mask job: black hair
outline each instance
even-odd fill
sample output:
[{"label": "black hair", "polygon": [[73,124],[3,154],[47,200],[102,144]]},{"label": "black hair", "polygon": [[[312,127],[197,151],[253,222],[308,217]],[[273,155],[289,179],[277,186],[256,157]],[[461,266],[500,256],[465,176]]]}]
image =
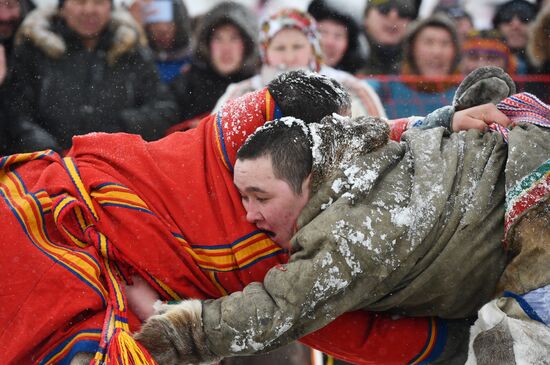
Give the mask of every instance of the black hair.
[{"label": "black hair", "polygon": [[299,70],[286,72],[280,75],[266,86],[285,116],[291,116],[300,119],[306,123],[318,122],[324,117],[336,113],[343,113],[351,108],[350,98],[348,93],[341,84],[335,80],[316,73]]},{"label": "black hair", "polygon": [[312,144],[308,133],[304,124],[296,121],[295,119],[286,117],[287,118],[277,119],[267,123],[252,134],[248,138],[238,151],[237,155],[237,159],[244,160],[253,160],[262,157],[270,157],[274,174],[279,179],[286,181],[292,189],[298,195],[302,193],[302,184],[312,171]]},{"label": "black hair", "polygon": [[533,21],[537,14],[537,6],[525,0],[510,0],[510,1],[503,3],[497,7],[494,14],[493,21],[493,27],[497,28],[501,23],[510,21],[514,16],[518,16],[522,21],[527,22]]}]

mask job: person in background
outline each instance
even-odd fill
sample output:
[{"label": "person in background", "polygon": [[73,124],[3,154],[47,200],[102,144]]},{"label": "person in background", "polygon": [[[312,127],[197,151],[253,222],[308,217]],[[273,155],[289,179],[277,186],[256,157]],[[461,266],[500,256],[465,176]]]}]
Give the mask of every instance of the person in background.
[{"label": "person in background", "polygon": [[338,69],[354,74],[363,66],[366,60],[367,47],[364,35],[361,31],[353,13],[350,12],[355,10],[344,5],[340,1],[328,0],[313,0],[309,5],[307,11],[314,17],[317,22],[320,38],[321,47],[326,65]]},{"label": "person in background", "polygon": [[351,96],[352,101],[351,112],[354,116],[368,115],[375,116],[385,116],[385,112],[378,96],[370,86],[348,73],[328,66],[324,62],[315,20],[309,13],[293,8],[285,8],[273,14],[262,22],[260,34],[260,48],[262,60],[262,65],[260,73],[239,83],[229,85],[226,92],[218,101],[215,110],[219,109],[224,103],[248,92],[262,88],[279,74],[289,70],[298,69],[303,69],[319,73],[334,79],[343,84]]},{"label": "person in background", "polygon": [[549,4],[550,6],[550,0],[537,0],[536,3],[537,9],[537,13],[539,13],[543,8],[548,6]]},{"label": "person in background", "polygon": [[364,13],[363,24],[369,45],[369,54],[365,65],[359,72],[360,74],[373,75],[398,74],[402,57],[402,42],[406,34],[407,25],[416,18],[416,10],[414,1],[410,0],[373,0],[368,2]]},{"label": "person in background", "polygon": [[496,10],[493,20],[493,27],[501,32],[507,44],[517,59],[518,66],[517,71],[518,74],[526,74],[529,66],[525,50],[529,37],[529,25],[534,19],[536,15],[536,6],[525,0],[511,0],[500,5]]},{"label": "person in background", "polygon": [[35,11],[27,17],[17,33],[14,54],[14,65],[9,83],[10,93],[8,102],[11,115],[10,125],[17,141],[17,150],[21,152],[50,148],[60,151],[70,148],[72,136],[92,132],[123,132],[140,134],[146,140],[154,140],[164,135],[165,131],[177,115],[177,107],[166,86],[161,83],[150,51],[146,46],[146,40],[139,37],[139,27],[126,10],[114,11],[111,0],[66,0],[59,2],[58,8],[47,8]]},{"label": "person in background", "polygon": [[143,11],[149,14],[143,17],[144,27],[150,46],[154,53],[157,66],[161,79],[165,82],[169,82],[180,73],[182,68],[190,62],[189,48],[191,36],[190,20],[185,6],[182,0],[154,0],[144,6]]},{"label": "person in background", "polygon": [[462,44],[462,54],[460,68],[463,75],[467,75],[477,68],[484,66],[496,66],[501,68],[511,75],[516,75],[517,62],[515,58],[499,32],[495,30],[485,30],[479,31],[475,30],[467,34]]},{"label": "person in background", "polygon": [[20,24],[28,12],[33,6],[25,0],[0,0],[0,156],[12,153],[10,132],[8,126],[7,106],[6,103],[7,95],[6,79],[8,75],[11,62],[10,61],[13,45],[14,36]]},{"label": "person in background", "polygon": [[446,15],[454,22],[460,42],[463,42],[467,35],[474,30],[473,20],[471,16],[463,7],[459,6],[453,6],[451,7],[439,7],[435,9],[434,13],[442,13]]},{"label": "person in background", "polygon": [[547,6],[542,9],[533,22],[530,33],[530,37],[527,46],[527,54],[529,58],[529,64],[531,65],[530,74],[535,75],[546,76],[546,79],[539,82],[527,83],[525,86],[525,90],[535,94],[544,102],[550,103],[550,82],[548,78],[550,77],[550,6]]},{"label": "person in background", "polygon": [[404,57],[401,68],[401,80],[378,84],[373,83],[388,113],[388,118],[393,119],[403,115],[424,115],[440,107],[451,103],[458,83],[459,69],[458,70],[461,52],[456,29],[452,21],[448,17],[438,14],[417,22],[411,26],[404,42]]},{"label": "person in background", "polygon": [[9,59],[12,48],[15,34],[20,24],[28,12],[34,8],[33,4],[26,0],[0,0],[0,43],[4,48],[6,54]]},{"label": "person in background", "polygon": [[179,120],[183,122],[174,126],[172,130],[188,129],[195,126],[200,119],[211,112],[229,84],[249,78],[257,72],[259,62],[257,36],[258,32],[257,23],[252,12],[246,7],[240,4],[232,2],[222,2],[213,8],[201,18],[195,36],[191,63],[182,70],[181,74],[175,77],[170,85],[180,109]]}]

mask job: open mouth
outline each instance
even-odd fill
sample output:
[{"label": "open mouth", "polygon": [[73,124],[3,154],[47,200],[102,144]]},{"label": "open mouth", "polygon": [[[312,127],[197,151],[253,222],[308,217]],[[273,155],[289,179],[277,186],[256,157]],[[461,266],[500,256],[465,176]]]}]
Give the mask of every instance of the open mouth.
[{"label": "open mouth", "polygon": [[276,235],[274,232],[267,230],[262,230],[262,232],[266,234],[269,237],[273,239]]}]

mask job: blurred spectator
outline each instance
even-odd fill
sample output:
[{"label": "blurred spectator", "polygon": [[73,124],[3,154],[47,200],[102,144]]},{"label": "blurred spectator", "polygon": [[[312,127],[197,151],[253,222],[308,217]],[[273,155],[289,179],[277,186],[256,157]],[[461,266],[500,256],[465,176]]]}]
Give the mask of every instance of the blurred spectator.
[{"label": "blurred spectator", "polygon": [[260,49],[263,63],[261,68],[261,72],[253,77],[236,84],[230,85],[225,93],[217,103],[216,110],[228,100],[242,95],[250,91],[262,88],[280,73],[293,69],[306,69],[317,72],[332,78],[343,84],[350,93],[352,101],[352,115],[357,116],[366,115],[385,116],[385,112],[378,97],[372,88],[349,73],[335,69],[324,64],[315,20],[309,13],[296,9],[287,8],[274,13],[262,23],[260,37]]},{"label": "blurred spectator", "polygon": [[6,97],[5,95],[6,91],[4,87],[4,81],[6,77],[7,73],[7,64],[5,48],[4,46],[0,44],[0,157],[4,155],[9,153],[9,146],[8,144],[11,138],[10,139],[8,128],[8,118],[5,111],[6,107],[4,105]]},{"label": "blurred spectator", "polygon": [[191,127],[204,115],[210,113],[229,84],[243,80],[250,77],[256,73],[259,63],[257,37],[258,32],[257,23],[252,12],[245,6],[232,2],[222,2],[202,17],[196,34],[191,64],[179,75],[172,81],[171,86],[181,111],[180,118],[184,124],[175,127],[179,129]]},{"label": "blurred spectator", "polygon": [[536,13],[536,6],[525,0],[511,0],[499,6],[496,10],[493,20],[494,28],[501,32],[507,44],[517,59],[518,63],[517,73],[524,74],[527,72],[527,62],[525,50],[528,40],[529,23],[534,20]]},{"label": "blurred spectator", "polygon": [[460,47],[455,27],[451,20],[442,15],[434,15],[412,25],[407,35],[404,46],[405,52],[400,79],[382,83],[379,89],[379,94],[391,120],[407,115],[426,115],[438,108],[452,103],[459,76],[458,69],[460,58]]},{"label": "blurred spectator", "polygon": [[8,126],[8,121],[6,100],[8,93],[7,88],[5,85],[11,63],[10,60],[13,47],[14,34],[25,16],[32,6],[25,0],[0,0],[0,156],[13,152],[12,147],[10,142],[12,138]]},{"label": "blurred spectator", "polygon": [[530,33],[530,38],[527,47],[527,52],[532,68],[531,73],[547,77],[546,80],[534,83],[527,83],[525,90],[534,94],[546,103],[550,103],[550,15],[550,6],[545,6],[537,16],[532,25]]},{"label": "blurred spectator", "polygon": [[537,0],[536,3],[537,9],[537,13],[538,13],[545,7],[549,6],[550,4],[550,0]]},{"label": "blurred spectator", "polygon": [[23,19],[33,6],[26,0],[0,0],[0,42],[4,47],[8,59],[13,45],[14,36],[16,31]]},{"label": "blurred spectator", "polygon": [[327,65],[354,74],[363,66],[366,60],[366,40],[354,16],[350,11],[354,11],[352,7],[348,7],[340,1],[332,0],[313,0],[310,4],[307,11],[316,19],[320,36],[320,42],[324,57],[324,60]]},{"label": "blurred spectator", "polygon": [[144,6],[143,10],[146,14],[143,19],[145,29],[149,44],[155,55],[156,62],[161,78],[165,82],[169,82],[181,72],[182,67],[190,61],[189,48],[191,35],[190,20],[184,4],[182,0],[154,0]]},{"label": "blurred spectator", "polygon": [[416,15],[416,8],[413,0],[370,0],[367,5],[364,16],[364,27],[369,45],[369,54],[364,68],[360,70],[361,74],[369,75],[386,74],[399,74],[399,66],[402,59],[402,42],[405,36],[407,27],[411,21],[415,19]]},{"label": "blurred spectator", "polygon": [[460,6],[455,6],[453,7],[444,7],[436,8],[435,13],[442,13],[449,17],[453,21],[455,25],[460,42],[463,42],[466,36],[470,32],[474,31],[474,27],[472,18],[469,13]]},{"label": "blurred spectator", "polygon": [[46,148],[62,150],[70,148],[72,135],[97,131],[138,133],[148,140],[160,138],[176,115],[176,106],[167,89],[160,81],[150,50],[142,46],[147,40],[140,41],[138,27],[128,12],[113,12],[111,0],[60,0],[58,9],[52,8],[35,11],[27,16],[16,36],[13,71],[10,83],[9,107],[11,114],[11,127],[21,152]]},{"label": "blurred spectator", "polygon": [[467,75],[475,69],[484,66],[496,66],[505,70],[508,74],[513,75],[516,73],[516,59],[511,52],[500,33],[496,30],[488,30],[478,31],[474,30],[468,34],[462,44],[462,55],[460,68],[463,75]]}]

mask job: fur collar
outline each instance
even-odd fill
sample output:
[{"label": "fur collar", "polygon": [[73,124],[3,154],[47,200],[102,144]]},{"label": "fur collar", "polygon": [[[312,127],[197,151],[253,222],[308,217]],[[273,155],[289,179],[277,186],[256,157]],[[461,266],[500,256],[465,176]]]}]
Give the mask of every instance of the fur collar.
[{"label": "fur collar", "polygon": [[[66,40],[59,34],[52,31],[52,24],[55,18],[59,16],[59,10],[55,7],[38,8],[32,12],[25,18],[16,35],[16,46],[28,40],[32,42],[34,46],[40,49],[50,58],[57,59],[63,56],[67,50]],[[147,45],[147,39],[141,27],[137,24],[129,13],[123,10],[116,10],[112,12],[112,17],[109,26],[113,35],[113,40],[110,48],[107,52],[107,60],[110,65],[114,65],[122,55],[134,50],[138,47]]]}]

